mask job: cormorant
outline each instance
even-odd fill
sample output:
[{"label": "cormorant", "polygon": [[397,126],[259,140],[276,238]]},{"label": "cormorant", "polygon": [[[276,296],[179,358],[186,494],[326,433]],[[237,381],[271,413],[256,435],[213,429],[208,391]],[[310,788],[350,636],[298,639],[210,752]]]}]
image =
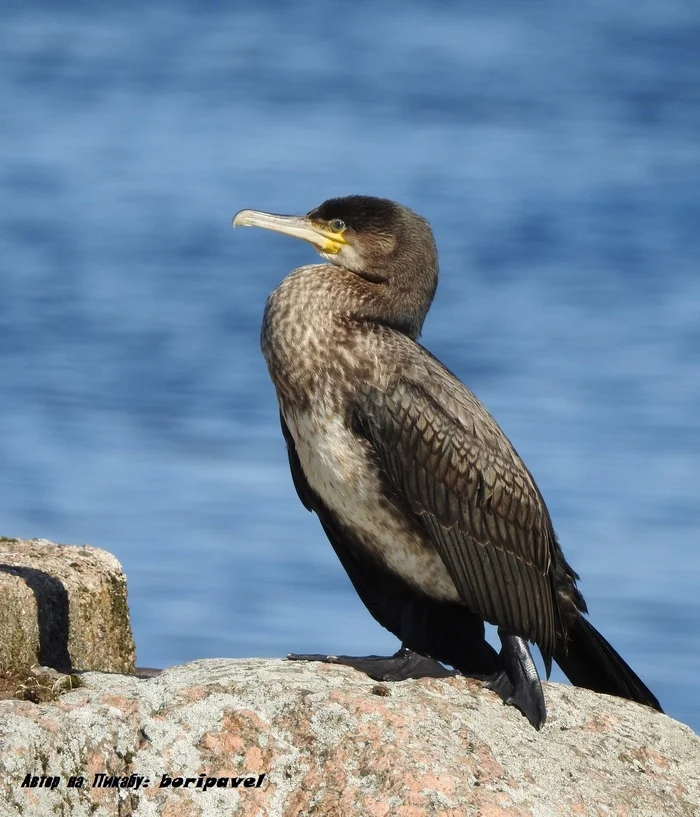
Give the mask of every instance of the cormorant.
[{"label": "cormorant", "polygon": [[[262,329],[262,348],[279,401],[281,423],[295,487],[304,506],[315,513],[358,594],[376,620],[399,638],[403,647],[392,657],[295,656],[291,658],[348,664],[382,680],[449,674],[445,664],[466,675],[485,678],[506,703],[515,704],[538,730],[547,719],[543,690],[527,641],[541,648],[548,676],[553,658],[573,684],[636,701],[662,711],[657,699],[583,614],[588,611],[574,572],[561,552],[546,505],[532,476],[497,423],[469,389],[417,341],[438,283],[438,257],[432,230],[424,218],[391,200],[356,195],[328,200],[304,216],[283,216],[243,209],[233,218],[233,226],[257,226],[310,241],[326,262],[302,267],[289,274],[267,300]],[[484,639],[484,621],[497,625],[502,647],[499,654]]]}]

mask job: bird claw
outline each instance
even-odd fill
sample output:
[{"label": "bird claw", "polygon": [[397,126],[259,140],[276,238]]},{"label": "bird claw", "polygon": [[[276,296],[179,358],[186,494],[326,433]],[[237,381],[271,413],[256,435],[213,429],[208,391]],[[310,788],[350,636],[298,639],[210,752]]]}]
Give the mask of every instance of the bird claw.
[{"label": "bird claw", "polygon": [[313,654],[288,654],[286,659],[294,661],[315,661],[352,667],[364,673],[374,680],[381,681],[397,681],[427,677],[451,677],[457,675],[456,671],[447,669],[441,664],[433,659],[418,654],[403,647],[394,656],[366,656],[362,657]]}]

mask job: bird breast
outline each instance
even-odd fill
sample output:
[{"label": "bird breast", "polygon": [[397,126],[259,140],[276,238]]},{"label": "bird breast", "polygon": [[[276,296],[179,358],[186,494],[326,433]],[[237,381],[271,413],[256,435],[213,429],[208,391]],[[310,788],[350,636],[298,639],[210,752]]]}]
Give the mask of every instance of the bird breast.
[{"label": "bird breast", "polygon": [[314,266],[299,269],[289,275],[269,297],[262,328],[262,349],[278,395],[281,411],[292,435],[304,474],[312,489],[371,559],[381,563],[418,591],[445,600],[458,600],[457,592],[445,566],[419,522],[409,517],[406,508],[397,508],[389,498],[368,442],[356,435],[350,425],[350,409],[357,386],[368,379],[377,383],[389,377],[394,364],[390,356],[383,355],[369,328],[348,319],[346,307],[352,296],[351,274],[335,268]]},{"label": "bird breast", "polygon": [[310,486],[345,528],[351,531],[358,546],[375,562],[379,562],[418,592],[446,601],[458,601],[458,594],[446,568],[426,533],[386,496],[377,466],[371,456],[368,443],[355,435],[338,413],[324,411],[322,402],[310,410],[298,412],[288,406],[283,408],[283,414],[294,440],[303,471]]}]

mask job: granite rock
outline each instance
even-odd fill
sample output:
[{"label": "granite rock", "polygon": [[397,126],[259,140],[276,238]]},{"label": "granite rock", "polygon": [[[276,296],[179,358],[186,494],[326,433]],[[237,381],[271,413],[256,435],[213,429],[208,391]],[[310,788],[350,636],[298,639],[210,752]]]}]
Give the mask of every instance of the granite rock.
[{"label": "granite rock", "polygon": [[[606,817],[698,817],[700,813],[700,739],[690,728],[640,705],[564,685],[545,684],[550,719],[541,732],[534,731],[516,709],[506,706],[479,682],[461,677],[380,684],[346,667],[249,658],[245,660],[205,660],[171,668],[152,678],[91,673],[81,676],[85,685],[48,704],[0,701],[0,808],[3,814],[103,816],[116,815],[303,817],[426,817],[569,817],[579,815]],[[45,777],[54,787],[21,785]],[[68,786],[70,776],[84,779],[82,787]],[[122,784],[116,788],[94,785],[95,781]]]}]

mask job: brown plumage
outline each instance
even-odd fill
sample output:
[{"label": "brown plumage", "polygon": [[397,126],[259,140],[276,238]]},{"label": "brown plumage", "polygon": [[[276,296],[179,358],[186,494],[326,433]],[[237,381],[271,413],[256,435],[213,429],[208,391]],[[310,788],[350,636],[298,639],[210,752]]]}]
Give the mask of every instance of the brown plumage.
[{"label": "brown plumage", "polygon": [[[556,539],[546,505],[529,471],[493,418],[470,390],[416,341],[436,289],[438,268],[436,247],[428,223],[408,209],[387,200],[358,196],[329,200],[303,218],[280,217],[243,210],[233,224],[261,226],[310,240],[330,263],[300,268],[289,275],[269,298],[263,323],[262,348],[279,398],[281,420],[295,486],[304,506],[315,512],[356,589],[373,616],[401,639],[404,648],[373,677],[405,677],[425,671],[437,673],[436,660],[466,673],[483,675],[504,699],[517,705],[538,728],[546,717],[541,687],[526,641],[537,643],[549,669],[553,657],[574,683],[629,698],[660,709],[657,699],[584,617],[586,605]],[[483,621],[498,625],[504,649],[498,655],[484,640]],[[345,660],[371,673],[379,666],[370,659]]]}]

